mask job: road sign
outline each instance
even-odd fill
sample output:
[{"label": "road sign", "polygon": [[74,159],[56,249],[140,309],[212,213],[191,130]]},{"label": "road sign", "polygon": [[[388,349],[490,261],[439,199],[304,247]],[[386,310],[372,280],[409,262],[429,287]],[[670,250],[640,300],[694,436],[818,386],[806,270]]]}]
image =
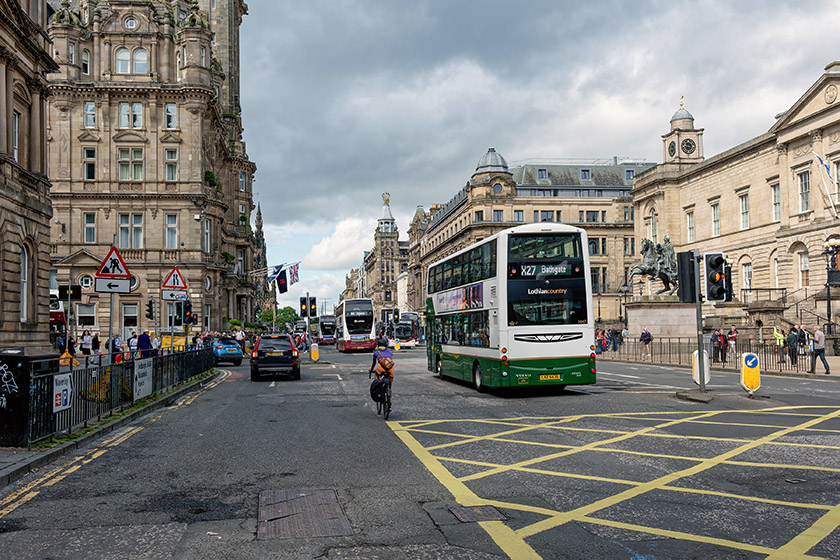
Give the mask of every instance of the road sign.
[{"label": "road sign", "polygon": [[176,265],[167,276],[162,284],[162,288],[172,290],[178,290],[182,291],[186,290],[186,283]]},{"label": "road sign", "polygon": [[127,279],[118,278],[120,279],[104,278],[95,278],[95,291],[98,293],[121,293],[125,294],[130,293],[130,279],[126,278]]},{"label": "road sign", "polygon": [[162,300],[175,301],[182,301],[187,299],[187,293],[183,291],[173,290],[163,290],[161,298]]},{"label": "road sign", "polygon": [[98,278],[125,279],[130,279],[130,274],[125,263],[116,247],[112,246],[109,252],[104,259],[95,275]]},{"label": "road sign", "polygon": [[757,355],[753,353],[744,353],[741,357],[741,375],[740,379],[742,388],[751,395],[760,388],[760,381],[759,360]]},{"label": "road sign", "polygon": [[[698,361],[698,351],[694,350],[692,357],[692,378],[696,385],[700,385],[700,377],[698,369],[699,366]],[[704,386],[709,384],[710,378],[709,357],[707,351],[703,350],[704,382]]]},{"label": "road sign", "polygon": [[67,286],[59,286],[58,290],[59,292],[59,300],[64,301],[81,301],[81,285],[71,285]]}]

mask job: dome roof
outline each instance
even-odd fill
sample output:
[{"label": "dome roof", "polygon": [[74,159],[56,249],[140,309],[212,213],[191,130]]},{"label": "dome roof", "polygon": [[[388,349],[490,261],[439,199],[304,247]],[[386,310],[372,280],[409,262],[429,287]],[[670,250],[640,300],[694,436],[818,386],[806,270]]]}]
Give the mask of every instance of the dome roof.
[{"label": "dome roof", "polygon": [[476,168],[476,172],[490,172],[499,171],[508,172],[508,166],[506,161],[500,154],[496,152],[495,148],[489,147],[487,152],[479,161]]},{"label": "dome roof", "polygon": [[689,119],[693,120],[694,118],[690,113],[681,106],[681,107],[672,117],[670,121],[672,122],[676,120]]}]

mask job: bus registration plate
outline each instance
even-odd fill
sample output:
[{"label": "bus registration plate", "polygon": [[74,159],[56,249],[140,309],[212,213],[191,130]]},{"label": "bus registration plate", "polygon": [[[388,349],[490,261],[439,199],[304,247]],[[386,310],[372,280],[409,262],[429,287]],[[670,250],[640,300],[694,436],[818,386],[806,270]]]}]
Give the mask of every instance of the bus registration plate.
[{"label": "bus registration plate", "polygon": [[540,380],[558,380],[562,378],[562,374],[541,374],[540,376]]}]

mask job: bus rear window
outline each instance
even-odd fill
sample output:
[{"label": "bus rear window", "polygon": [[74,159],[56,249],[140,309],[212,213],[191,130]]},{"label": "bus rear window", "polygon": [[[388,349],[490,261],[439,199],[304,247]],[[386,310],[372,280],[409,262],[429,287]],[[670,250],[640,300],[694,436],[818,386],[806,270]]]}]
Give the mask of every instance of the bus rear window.
[{"label": "bus rear window", "polygon": [[511,235],[509,239],[509,261],[525,261],[545,259],[572,258],[582,258],[581,239],[579,234],[561,233],[563,234],[533,234]]}]

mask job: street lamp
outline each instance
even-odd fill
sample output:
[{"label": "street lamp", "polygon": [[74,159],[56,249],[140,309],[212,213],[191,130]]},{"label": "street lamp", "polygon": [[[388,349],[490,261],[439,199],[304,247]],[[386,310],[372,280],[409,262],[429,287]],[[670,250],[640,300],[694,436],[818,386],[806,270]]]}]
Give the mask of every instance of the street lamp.
[{"label": "street lamp", "polygon": [[836,238],[831,238],[824,243],[825,250],[821,253],[825,257],[827,277],[826,282],[827,318],[826,334],[833,334],[832,321],[831,294],[830,290],[833,285],[840,285],[839,278],[837,278],[840,274],[836,266],[838,252],[840,252],[840,239]]}]

